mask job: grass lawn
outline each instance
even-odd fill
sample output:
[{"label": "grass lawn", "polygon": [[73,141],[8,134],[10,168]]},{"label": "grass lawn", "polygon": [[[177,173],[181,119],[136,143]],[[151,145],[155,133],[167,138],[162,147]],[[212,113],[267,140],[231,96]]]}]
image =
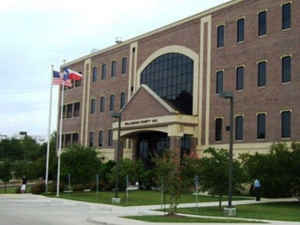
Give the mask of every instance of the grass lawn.
[{"label": "grass lawn", "polygon": [[181,216],[129,216],[131,217],[126,217],[124,218],[132,219],[149,222],[153,222],[172,223],[260,223],[258,222],[253,221],[248,221],[229,219],[221,219],[201,218],[185,217]]},{"label": "grass lawn", "polygon": [[[300,221],[300,202],[284,202],[280,203],[253,204],[236,206],[237,210],[237,217],[242,218],[262,219],[267,220],[295,221]],[[178,213],[191,214],[195,215],[210,216],[224,216],[223,211],[224,210],[220,210],[216,207],[204,207],[199,209],[193,208],[186,208],[178,209]]]},{"label": "grass lawn", "polygon": [[[119,196],[121,199],[121,206],[132,206],[147,205],[151,205],[160,204],[161,196],[160,192],[154,191],[133,191],[129,193],[129,198],[127,203],[126,198],[126,192],[119,192]],[[99,192],[98,195],[94,192],[89,192],[85,193],[81,192],[74,192],[72,193],[61,193],[60,197],[66,199],[89,202],[97,203],[112,204],[112,197],[114,197],[114,192]],[[185,194],[181,197],[180,203],[191,203],[195,202],[195,197],[190,193],[189,194]],[[215,197],[209,196],[199,196],[199,202],[209,202],[219,200]],[[250,198],[240,197],[234,197],[233,200],[244,200]],[[55,197],[55,194],[44,195],[50,197]],[[169,195],[165,198],[168,199]]]},{"label": "grass lawn", "polygon": [[[16,191],[18,187],[7,187],[7,191],[5,193],[5,189],[6,188],[2,187],[0,189],[0,194],[16,194]],[[29,185],[27,185],[26,189],[26,193],[30,193],[31,191],[31,186]]]}]

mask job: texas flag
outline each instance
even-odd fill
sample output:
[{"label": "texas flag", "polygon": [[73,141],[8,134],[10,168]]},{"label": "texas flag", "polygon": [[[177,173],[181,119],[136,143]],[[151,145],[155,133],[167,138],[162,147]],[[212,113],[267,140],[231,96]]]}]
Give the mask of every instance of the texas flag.
[{"label": "texas flag", "polygon": [[80,74],[80,73],[70,69],[65,69],[64,71],[68,74],[68,78],[72,80],[81,80],[82,78],[82,74]]}]

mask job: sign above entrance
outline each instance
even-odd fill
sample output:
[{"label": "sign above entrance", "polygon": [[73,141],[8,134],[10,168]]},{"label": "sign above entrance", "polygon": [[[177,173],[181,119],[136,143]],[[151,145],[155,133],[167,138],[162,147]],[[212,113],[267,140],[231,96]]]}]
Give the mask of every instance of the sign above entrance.
[{"label": "sign above entrance", "polygon": [[132,126],[137,125],[150,124],[157,123],[158,121],[158,119],[142,119],[144,120],[140,120],[134,121],[124,122],[124,126],[126,127],[127,126]]}]

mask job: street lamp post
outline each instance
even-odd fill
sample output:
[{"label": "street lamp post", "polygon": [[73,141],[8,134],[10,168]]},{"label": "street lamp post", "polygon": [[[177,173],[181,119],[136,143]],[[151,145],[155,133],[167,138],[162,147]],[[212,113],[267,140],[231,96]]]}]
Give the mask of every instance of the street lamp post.
[{"label": "street lamp post", "polygon": [[231,208],[232,208],[232,189],[233,171],[233,112],[234,104],[233,99],[234,101],[233,93],[231,92],[224,92],[219,95],[219,96],[225,99],[229,99],[230,101],[230,134],[229,153],[229,161],[228,180],[228,207]]},{"label": "street lamp post", "polygon": [[118,136],[117,151],[116,155],[117,165],[116,163],[117,169],[117,173],[115,189],[115,196],[114,196],[117,200],[119,197],[118,198],[119,183],[119,174],[120,164],[119,166],[120,162],[119,163],[120,159],[120,154],[119,156],[120,152],[121,142],[120,138],[121,122],[121,113],[119,112],[114,112],[113,114],[112,112],[112,117],[118,119]]}]

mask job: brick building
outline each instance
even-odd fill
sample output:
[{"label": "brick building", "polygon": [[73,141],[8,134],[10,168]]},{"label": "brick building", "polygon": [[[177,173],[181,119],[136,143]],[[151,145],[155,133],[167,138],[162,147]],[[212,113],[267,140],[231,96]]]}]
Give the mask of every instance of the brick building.
[{"label": "brick building", "polygon": [[74,83],[74,88],[66,89],[64,99],[65,105],[64,109],[63,134],[64,146],[74,143],[97,147],[102,155],[108,159],[114,159],[114,148],[117,137],[117,123],[111,118],[111,112],[122,111],[121,136],[123,157],[147,159],[151,153],[160,152],[167,148],[186,154],[197,153],[199,156],[206,147],[228,148],[229,134],[226,127],[229,123],[229,102],[217,95],[225,90],[233,92],[235,105],[234,116],[234,154],[246,152],[267,151],[272,143],[282,141],[290,142],[300,140],[300,92],[300,84],[300,53],[299,49],[300,37],[300,4],[299,0],[233,0],[203,12],[134,38],[74,60],[62,65],[62,69],[68,67],[83,73],[84,80]]}]

